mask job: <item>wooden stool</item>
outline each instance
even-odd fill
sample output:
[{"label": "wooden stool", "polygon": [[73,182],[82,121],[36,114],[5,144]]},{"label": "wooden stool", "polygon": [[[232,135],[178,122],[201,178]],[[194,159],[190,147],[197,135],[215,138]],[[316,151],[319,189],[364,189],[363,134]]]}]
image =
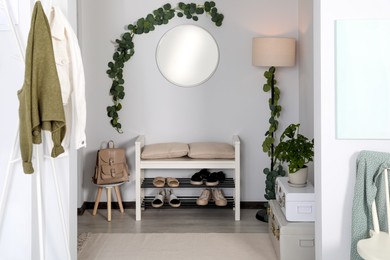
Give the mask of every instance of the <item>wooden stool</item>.
[{"label": "wooden stool", "polygon": [[107,216],[107,220],[111,222],[111,195],[112,187],[114,187],[117,198],[118,204],[119,204],[120,212],[123,213],[124,211],[120,190],[119,186],[123,184],[123,182],[119,183],[111,184],[98,185],[98,190],[96,198],[92,215],[95,216],[97,212],[98,207],[100,200],[101,195],[103,188],[106,188],[107,196],[107,212],[108,210]]}]

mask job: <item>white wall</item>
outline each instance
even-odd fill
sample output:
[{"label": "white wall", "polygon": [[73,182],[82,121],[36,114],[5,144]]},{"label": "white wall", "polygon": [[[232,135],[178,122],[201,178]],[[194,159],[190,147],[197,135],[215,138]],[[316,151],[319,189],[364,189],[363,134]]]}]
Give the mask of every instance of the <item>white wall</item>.
[{"label": "white wall", "polygon": [[[6,174],[18,127],[18,110],[19,104],[16,93],[22,86],[24,78],[24,61],[20,56],[16,41],[11,30],[0,31],[0,84],[2,88],[2,95],[0,95],[0,111],[6,126],[1,128],[0,133],[4,137],[0,149],[0,199],[4,198],[3,202],[4,208],[0,210],[0,259],[43,259],[38,242],[38,232],[37,185],[37,174],[27,175],[23,173],[20,160],[14,163],[6,183]],[[76,211],[77,191],[76,171],[69,170],[77,167],[77,163],[71,161],[69,157],[56,158],[54,164],[57,170],[58,186],[62,205],[65,227],[65,237],[62,227],[62,223],[57,197],[57,193],[53,178],[54,174],[51,167],[50,160],[44,159],[41,166],[42,188],[43,249],[46,259],[68,259],[64,239],[69,237],[70,252],[72,259],[76,259],[77,215]],[[19,0],[19,20],[16,28],[22,42],[22,51],[25,52],[28,33],[30,28],[31,14],[34,1],[26,0]],[[52,4],[58,4],[66,15],[76,13],[74,0],[53,0]],[[41,1],[47,14],[50,9],[48,5],[49,1]],[[17,144],[15,158],[19,157],[19,148]],[[77,24],[77,20],[69,20],[73,24]],[[37,172],[37,165],[35,160],[34,167]]]},{"label": "white wall", "polygon": [[[128,1],[122,0],[100,1],[84,0],[79,3],[81,41],[86,71],[88,120],[87,125],[87,146],[85,160],[83,189],[85,201],[95,201],[96,188],[90,182],[94,169],[96,152],[102,141],[112,139],[119,145],[127,148],[132,171],[131,181],[122,188],[124,201],[134,201],[134,141],[138,134],[145,134],[147,143],[171,141],[191,142],[196,141],[215,141],[230,142],[232,134],[239,134],[242,141],[242,201],[264,201],[264,175],[261,170],[269,164],[267,155],[262,152],[261,146],[268,124],[269,113],[268,104],[269,94],[263,92],[262,87],[265,81],[263,74],[266,68],[253,67],[251,63],[251,43],[253,37],[264,36],[284,36],[298,38],[298,1],[277,0],[272,2],[264,0],[248,0],[241,3],[231,0],[217,1],[218,10],[226,16],[221,28],[217,28],[206,16],[201,16],[198,22],[193,22],[186,19],[174,18],[168,25],[160,26],[152,33],[135,37],[135,56],[125,65],[126,95],[120,115],[124,133],[119,135],[109,124],[109,119],[106,115],[106,106],[111,105],[111,98],[108,94],[111,83],[105,72],[114,51],[113,41],[124,32],[124,27],[158,8],[168,1],[158,0]],[[220,60],[218,69],[211,79],[198,87],[190,88],[181,88],[168,83],[158,71],[154,56],[158,41],[165,32],[176,25],[189,23],[199,25],[206,29],[215,37],[220,49]],[[277,72],[277,78],[282,92],[281,103],[283,107],[280,129],[284,129],[290,122],[297,122],[299,117],[299,83],[298,66],[291,68],[280,68]]]},{"label": "white wall", "polygon": [[316,157],[315,168],[316,187],[318,207],[316,227],[316,260],[341,259],[349,259],[350,252],[352,209],[352,203],[355,180],[355,163],[358,152],[362,150],[372,150],[388,152],[390,141],[386,140],[337,140],[335,136],[336,129],[335,92],[335,37],[335,19],[389,19],[390,15],[388,11],[390,7],[390,2],[385,0],[370,1],[366,0],[353,1],[343,0],[315,0],[314,5],[314,49],[315,53],[314,68],[314,76],[315,88],[314,92],[315,122]]},{"label": "white wall", "polygon": [[[313,0],[299,0],[299,35],[298,54],[299,60],[298,64],[299,68],[299,121],[301,125],[300,129],[301,133],[311,139],[314,137],[314,104],[313,69]],[[309,181],[314,182],[314,175],[313,166],[312,162],[309,166]]]}]

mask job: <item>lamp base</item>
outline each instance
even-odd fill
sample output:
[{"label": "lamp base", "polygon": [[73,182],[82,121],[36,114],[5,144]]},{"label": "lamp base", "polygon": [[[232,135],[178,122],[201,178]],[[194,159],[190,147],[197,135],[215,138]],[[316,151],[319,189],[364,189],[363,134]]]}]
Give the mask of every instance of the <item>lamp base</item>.
[{"label": "lamp base", "polygon": [[261,209],[257,211],[256,215],[256,219],[260,221],[268,223],[268,218],[267,209]]}]

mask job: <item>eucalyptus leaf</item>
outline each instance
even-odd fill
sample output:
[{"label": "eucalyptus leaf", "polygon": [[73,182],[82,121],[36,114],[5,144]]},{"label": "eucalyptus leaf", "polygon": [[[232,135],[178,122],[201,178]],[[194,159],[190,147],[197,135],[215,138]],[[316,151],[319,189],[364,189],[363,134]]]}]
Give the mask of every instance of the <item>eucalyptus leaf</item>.
[{"label": "eucalyptus leaf", "polygon": [[118,94],[118,98],[123,99],[125,95],[125,92],[121,92]]},{"label": "eucalyptus leaf", "polygon": [[209,12],[211,8],[210,2],[206,1],[204,4],[204,8],[206,12]]},{"label": "eucalyptus leaf", "polygon": [[204,13],[204,9],[202,8],[196,8],[196,14],[203,14]]},{"label": "eucalyptus leaf", "polygon": [[146,20],[150,22],[150,23],[154,23],[154,16],[152,14],[148,14],[146,18]]},{"label": "eucalyptus leaf", "polygon": [[136,22],[138,28],[143,28],[145,20],[144,18],[141,18],[137,20],[137,24]]},{"label": "eucalyptus leaf", "polygon": [[128,32],[127,32],[123,34],[122,38],[127,39],[131,39],[132,38],[130,33]]},{"label": "eucalyptus leaf", "polygon": [[143,32],[143,28],[137,28],[135,33],[138,34],[142,34]]}]

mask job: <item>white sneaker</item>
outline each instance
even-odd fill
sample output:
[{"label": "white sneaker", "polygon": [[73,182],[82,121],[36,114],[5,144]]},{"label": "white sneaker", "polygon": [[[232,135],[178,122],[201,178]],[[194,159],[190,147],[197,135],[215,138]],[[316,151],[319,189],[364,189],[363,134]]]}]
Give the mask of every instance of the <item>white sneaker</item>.
[{"label": "white sneaker", "polygon": [[211,191],[208,189],[204,189],[199,197],[196,201],[196,204],[200,206],[204,206],[208,204],[209,200],[211,197]]},{"label": "white sneaker", "polygon": [[225,206],[227,205],[227,201],[223,194],[222,190],[220,189],[212,189],[212,196],[214,201],[217,206]]},{"label": "white sneaker", "polygon": [[155,197],[152,202],[152,206],[156,208],[162,207],[164,203],[166,195],[166,193],[164,189],[161,189],[157,195]]}]

